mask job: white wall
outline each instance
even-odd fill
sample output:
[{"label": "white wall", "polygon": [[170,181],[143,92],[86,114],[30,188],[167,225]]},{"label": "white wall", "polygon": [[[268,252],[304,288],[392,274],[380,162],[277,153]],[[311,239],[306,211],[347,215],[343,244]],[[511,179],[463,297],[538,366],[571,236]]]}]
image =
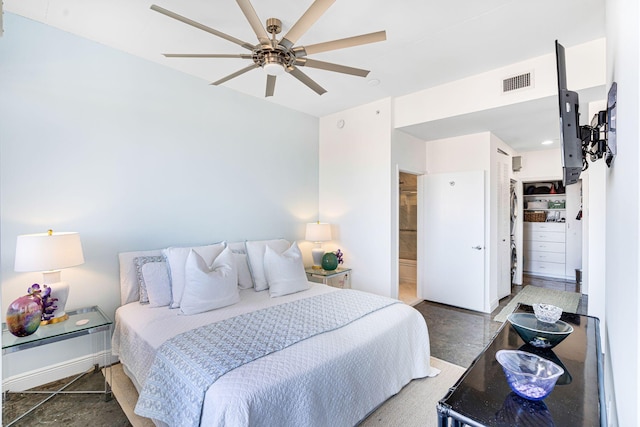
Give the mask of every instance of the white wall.
[{"label": "white wall", "polygon": [[[352,268],[352,287],[381,295],[390,296],[394,291],[390,255],[392,251],[392,223],[390,202],[392,197],[391,136],[391,103],[389,98],[320,118],[319,183],[320,220],[333,224],[334,240],[325,246],[329,251],[338,247],[344,252],[345,266]],[[344,120],[344,127],[338,127],[339,120]]]},{"label": "white wall", "polygon": [[[607,167],[604,160],[599,160],[595,162],[590,162],[587,171],[583,172],[583,182],[587,182],[583,189],[584,198],[583,209],[583,215],[587,220],[588,235],[585,241],[587,257],[588,262],[583,262],[583,293],[588,293],[589,297],[588,311],[590,315],[597,317],[601,320],[601,327],[602,331],[606,330],[605,302],[606,298],[605,286],[606,282],[606,235],[607,209],[606,191],[607,177]],[[591,103],[589,107],[589,117],[601,110],[606,109],[606,102],[602,101],[595,103]],[[603,333],[603,337],[607,336]]]},{"label": "white wall", "polygon": [[524,182],[538,180],[562,180],[562,166],[560,148],[556,149],[550,149],[517,153],[522,157],[522,169],[518,172],[514,172],[514,178]]},{"label": "white wall", "polygon": [[457,172],[477,170],[486,170],[490,162],[490,132],[481,133],[437,140],[427,141],[427,169],[430,174],[436,173]]},{"label": "white wall", "polygon": [[640,320],[638,308],[640,304],[639,281],[640,250],[638,246],[640,241],[639,176],[640,151],[638,143],[640,132],[640,84],[638,74],[640,67],[640,32],[638,23],[640,19],[640,4],[635,0],[611,0],[606,2],[607,54],[607,80],[618,82],[617,110],[617,131],[618,155],[608,174],[606,193],[607,213],[606,226],[606,331],[609,348],[607,360],[607,371],[613,374],[607,381],[609,388],[609,399],[613,398],[611,385],[615,391],[617,421],[620,426],[638,425],[640,418],[639,410],[640,392],[640,371],[638,367],[640,356]]},{"label": "white wall", "polygon": [[[32,21],[7,13],[5,17],[5,33],[0,42],[0,202],[2,312],[33,283],[41,281],[40,273],[17,273],[13,271],[16,236],[53,229],[80,232],[86,263],[61,273],[71,287],[68,309],[98,304],[112,317],[119,300],[117,252],[213,242],[224,239],[233,240],[284,237],[290,239],[304,239],[304,224],[318,217],[318,119],[220,87]],[[4,377],[74,357],[92,345],[66,342],[56,348],[47,346],[47,358],[18,353],[4,365]]]},{"label": "white wall", "polygon": [[426,172],[426,142],[404,132],[394,129],[392,133],[393,138],[392,143],[392,163],[397,166],[401,171],[416,174],[421,174]]},{"label": "white wall", "polygon": [[[557,88],[555,54],[551,53],[525,61],[403,96],[394,99],[394,127],[398,128],[489,109],[531,100],[557,96]],[[605,81],[605,39],[599,39],[566,49],[567,80],[571,82],[571,89],[576,91],[599,86]],[[533,87],[506,94],[502,94],[502,83],[503,79],[532,71],[534,80]]]}]

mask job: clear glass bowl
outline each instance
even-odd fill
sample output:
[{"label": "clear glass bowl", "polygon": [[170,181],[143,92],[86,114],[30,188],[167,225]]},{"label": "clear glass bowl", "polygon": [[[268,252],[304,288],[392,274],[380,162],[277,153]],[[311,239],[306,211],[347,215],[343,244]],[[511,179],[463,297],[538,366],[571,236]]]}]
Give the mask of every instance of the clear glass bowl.
[{"label": "clear glass bowl", "polygon": [[537,355],[517,350],[499,350],[496,354],[496,359],[501,365],[505,374],[508,383],[513,392],[526,399],[536,401],[546,398],[553,389],[557,380],[564,372],[562,368],[554,363]]},{"label": "clear glass bowl", "polygon": [[533,313],[513,313],[508,316],[508,320],[512,325],[520,337],[527,343],[539,348],[552,348],[557,345],[573,332],[573,327],[564,321],[559,320],[554,323],[548,323],[539,321]]},{"label": "clear glass bowl", "polygon": [[562,308],[549,304],[538,303],[533,305],[534,312],[537,319],[543,322],[550,323],[554,323],[559,320],[562,314]]}]

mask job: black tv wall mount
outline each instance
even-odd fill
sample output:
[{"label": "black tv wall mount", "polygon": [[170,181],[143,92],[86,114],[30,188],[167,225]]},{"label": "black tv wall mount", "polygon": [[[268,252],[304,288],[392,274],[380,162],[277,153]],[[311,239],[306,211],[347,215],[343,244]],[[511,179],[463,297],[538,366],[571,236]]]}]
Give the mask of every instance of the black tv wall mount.
[{"label": "black tv wall mount", "polygon": [[582,143],[583,171],[587,170],[588,166],[588,160],[594,162],[606,156],[605,161],[610,168],[616,153],[615,138],[616,127],[615,123],[616,119],[616,112],[617,84],[614,82],[609,92],[607,110],[600,111],[594,115],[589,125],[580,126],[580,136]]}]

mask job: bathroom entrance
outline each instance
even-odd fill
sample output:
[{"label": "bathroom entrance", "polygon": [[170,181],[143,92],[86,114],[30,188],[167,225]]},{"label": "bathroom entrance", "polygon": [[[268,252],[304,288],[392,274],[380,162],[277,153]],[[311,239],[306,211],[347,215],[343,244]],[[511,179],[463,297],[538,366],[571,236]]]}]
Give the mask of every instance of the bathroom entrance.
[{"label": "bathroom entrance", "polygon": [[413,305],[421,301],[417,296],[417,207],[418,203],[417,179],[417,175],[403,172],[399,172],[399,179],[399,279],[399,299],[408,304]]}]

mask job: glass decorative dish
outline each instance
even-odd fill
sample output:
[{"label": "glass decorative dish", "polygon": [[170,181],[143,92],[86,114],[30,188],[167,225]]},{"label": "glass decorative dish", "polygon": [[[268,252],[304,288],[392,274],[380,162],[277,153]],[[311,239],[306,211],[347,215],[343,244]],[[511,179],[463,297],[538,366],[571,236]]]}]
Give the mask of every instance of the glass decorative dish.
[{"label": "glass decorative dish", "polygon": [[538,303],[533,305],[534,312],[537,319],[543,322],[550,323],[554,323],[559,320],[562,314],[562,308],[549,304]]},{"label": "glass decorative dish", "polygon": [[563,369],[554,363],[537,355],[517,350],[499,350],[496,354],[496,358],[502,367],[509,385],[513,392],[526,399],[537,401],[545,398],[550,394],[554,387],[558,378],[564,373]]},{"label": "glass decorative dish", "polygon": [[538,320],[534,314],[530,313],[513,313],[508,316],[508,320],[512,325],[520,337],[527,343],[539,348],[552,348],[557,345],[573,332],[573,327],[564,321],[559,320],[554,323],[547,323]]}]

